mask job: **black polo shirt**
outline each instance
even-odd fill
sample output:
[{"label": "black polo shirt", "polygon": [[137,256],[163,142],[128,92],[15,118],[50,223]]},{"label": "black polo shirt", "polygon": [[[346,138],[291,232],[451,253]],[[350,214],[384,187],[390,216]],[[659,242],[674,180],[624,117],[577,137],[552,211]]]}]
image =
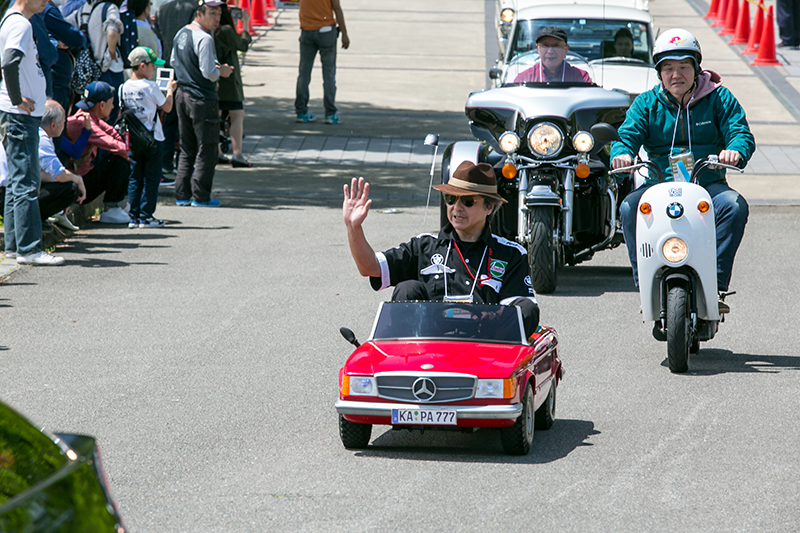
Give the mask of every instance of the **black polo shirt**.
[{"label": "black polo shirt", "polygon": [[[505,304],[518,297],[529,297],[534,300],[526,249],[518,243],[491,234],[488,223],[477,242],[469,243],[460,241],[452,225],[448,223],[437,236],[430,234],[421,234],[408,242],[376,255],[381,268],[381,277],[370,277],[372,288],[378,290],[409,280],[419,280],[425,284],[432,300],[443,300],[445,293],[445,276],[447,285],[447,296],[473,294],[474,303]],[[476,278],[478,285],[474,287]]]}]

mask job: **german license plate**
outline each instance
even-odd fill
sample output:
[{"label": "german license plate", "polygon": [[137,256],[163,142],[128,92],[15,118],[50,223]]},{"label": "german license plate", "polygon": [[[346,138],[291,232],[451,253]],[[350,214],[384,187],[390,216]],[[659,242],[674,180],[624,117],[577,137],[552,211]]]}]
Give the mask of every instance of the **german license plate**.
[{"label": "german license plate", "polygon": [[407,424],[414,425],[457,425],[457,412],[454,410],[437,410],[415,409],[392,409],[392,424],[403,425]]}]

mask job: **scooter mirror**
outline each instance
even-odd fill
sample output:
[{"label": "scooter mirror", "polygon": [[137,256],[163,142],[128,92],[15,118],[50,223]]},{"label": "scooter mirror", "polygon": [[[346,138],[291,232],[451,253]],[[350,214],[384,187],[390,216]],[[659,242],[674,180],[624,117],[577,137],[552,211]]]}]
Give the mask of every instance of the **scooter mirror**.
[{"label": "scooter mirror", "polygon": [[361,346],[353,332],[353,331],[346,327],[342,327],[339,331],[346,340],[350,343],[357,347]]},{"label": "scooter mirror", "polygon": [[424,145],[429,146],[438,146],[439,139],[439,135],[437,134],[428,134],[425,139],[424,141]]},{"label": "scooter mirror", "polygon": [[596,145],[604,145],[614,141],[618,141],[619,137],[615,128],[609,124],[600,122],[591,127],[590,131],[595,140]]}]

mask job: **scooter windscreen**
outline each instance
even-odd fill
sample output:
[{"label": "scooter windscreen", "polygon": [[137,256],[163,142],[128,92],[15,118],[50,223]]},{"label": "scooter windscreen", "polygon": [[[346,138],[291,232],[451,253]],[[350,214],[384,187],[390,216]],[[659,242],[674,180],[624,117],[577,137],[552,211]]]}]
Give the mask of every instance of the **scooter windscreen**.
[{"label": "scooter windscreen", "polygon": [[502,86],[513,86],[517,85],[562,87],[581,86],[595,86],[593,68],[584,57],[574,53],[555,48],[544,48],[541,57],[538,51],[533,51],[519,55],[510,62],[502,78]]}]

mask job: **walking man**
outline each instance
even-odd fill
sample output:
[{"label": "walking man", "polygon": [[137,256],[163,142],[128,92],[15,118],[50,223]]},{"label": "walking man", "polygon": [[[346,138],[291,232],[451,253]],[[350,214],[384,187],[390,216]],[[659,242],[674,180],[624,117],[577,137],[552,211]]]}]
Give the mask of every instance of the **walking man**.
[{"label": "walking man", "polygon": [[38,130],[44,110],[46,98],[46,81],[38,59],[37,49],[29,19],[34,15],[42,12],[47,0],[17,0],[8,10],[0,23],[0,63],[2,67],[3,81],[0,85],[0,134],[7,155],[8,173],[8,182],[4,214],[5,257],[16,257],[18,263],[38,265],[63,265],[64,259],[44,252],[41,247],[42,228],[38,200],[38,194],[40,185],[39,138]]},{"label": "walking man", "polygon": [[308,111],[309,87],[314,60],[318,51],[322,62],[325,118],[325,124],[340,124],[335,103],[336,87],[335,83],[336,65],[336,48],[339,32],[342,36],[342,49],[349,49],[350,42],[339,0],[300,0],[299,15],[301,29],[299,74],[297,78],[295,108],[297,116],[296,121],[300,123],[314,122],[317,118]]}]

